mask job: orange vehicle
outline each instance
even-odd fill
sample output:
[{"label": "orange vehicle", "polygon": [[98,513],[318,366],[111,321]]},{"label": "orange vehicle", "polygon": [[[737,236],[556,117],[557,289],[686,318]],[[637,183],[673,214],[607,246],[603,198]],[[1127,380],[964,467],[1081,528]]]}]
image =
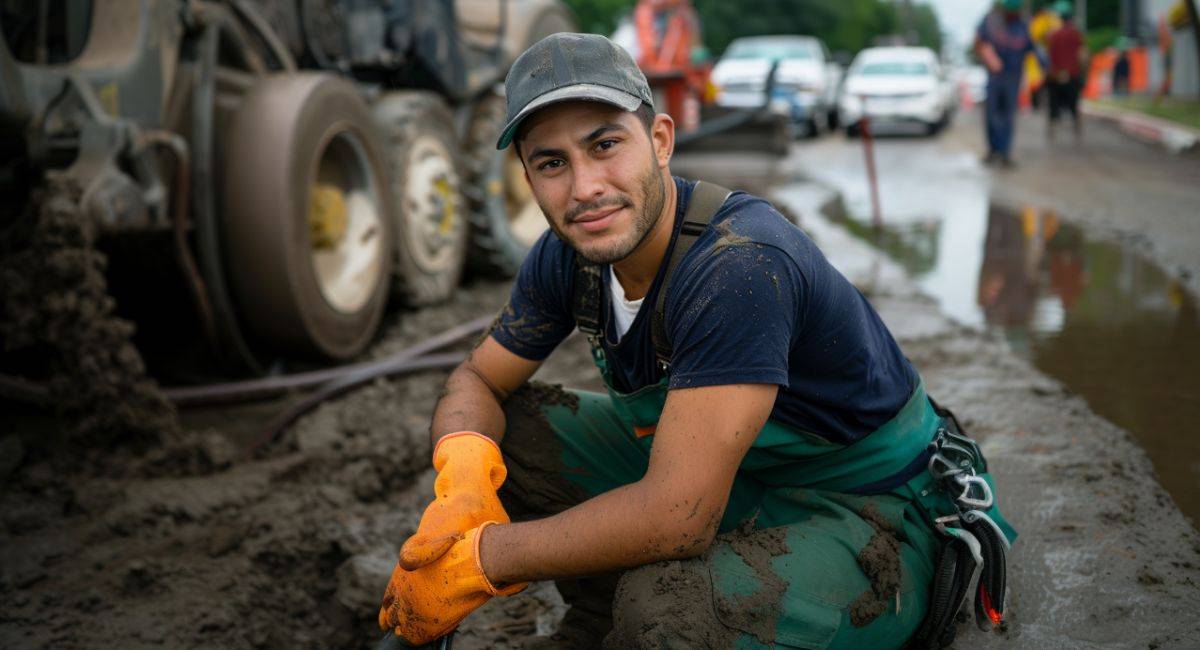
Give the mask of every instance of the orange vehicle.
[{"label": "orange vehicle", "polygon": [[731,148],[784,155],[789,140],[786,119],[767,110],[770,87],[764,94],[763,106],[753,109],[729,110],[714,105],[715,89],[710,79],[712,64],[695,55],[703,47],[701,25],[698,15],[689,0],[639,0],[633,12],[634,55],[650,85],[656,108],[671,115],[677,125],[677,150],[727,150]]}]

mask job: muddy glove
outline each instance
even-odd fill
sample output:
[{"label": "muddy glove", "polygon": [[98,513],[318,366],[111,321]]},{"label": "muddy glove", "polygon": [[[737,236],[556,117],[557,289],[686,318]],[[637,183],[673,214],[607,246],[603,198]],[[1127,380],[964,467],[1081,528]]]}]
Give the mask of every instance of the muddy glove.
[{"label": "muddy glove", "polygon": [[491,597],[512,595],[524,589],[528,583],[520,583],[497,589],[483,573],[479,559],[479,542],[483,530],[488,526],[499,522],[487,521],[481,525],[468,531],[435,561],[414,571],[408,571],[398,564],[394,570],[384,595],[378,619],[381,630],[392,630],[410,644],[419,645],[428,643],[450,632],[472,611],[487,602]]},{"label": "muddy glove", "polygon": [[504,483],[507,473],[498,445],[489,438],[477,433],[464,431],[446,435],[438,441],[433,454],[433,466],[439,472],[435,481],[435,500],[425,510],[416,533],[403,544],[399,556],[399,565],[410,572],[437,560],[469,531],[487,521],[506,523],[510,521],[495,492]]}]

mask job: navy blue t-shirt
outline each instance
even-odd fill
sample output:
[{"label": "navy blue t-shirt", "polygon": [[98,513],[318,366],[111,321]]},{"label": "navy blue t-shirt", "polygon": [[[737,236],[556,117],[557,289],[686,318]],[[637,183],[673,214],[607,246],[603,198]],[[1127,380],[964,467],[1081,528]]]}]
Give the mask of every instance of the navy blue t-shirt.
[{"label": "navy blue t-shirt", "polygon": [[[1027,53],[1036,52],[1029,31],[1028,23],[1023,19],[1008,20],[1002,11],[993,10],[986,15],[977,27],[976,36],[979,40],[991,44],[1002,64],[1001,71],[993,76],[1019,80],[1024,68],[1024,60]],[[1045,63],[1038,54],[1044,68]]]},{"label": "navy blue t-shirt", "polygon": [[[893,418],[915,389],[916,373],[866,298],[830,264],[809,237],[765,201],[740,191],[732,194],[681,261],[670,284],[664,308],[666,335],[672,349],[669,385],[671,389],[743,383],[769,383],[781,386],[770,418],[843,444],[858,440]],[[509,303],[491,333],[502,346],[525,359],[542,360],[575,328],[572,306],[575,252],[550,230],[530,249],[512,289]],[[602,268],[604,347],[616,391],[630,392],[658,382],[660,377],[651,336],[651,313],[663,281],[664,263],[629,330],[618,342],[611,310],[608,268]],[[694,183],[675,178],[678,195],[674,235],[682,223]]]}]

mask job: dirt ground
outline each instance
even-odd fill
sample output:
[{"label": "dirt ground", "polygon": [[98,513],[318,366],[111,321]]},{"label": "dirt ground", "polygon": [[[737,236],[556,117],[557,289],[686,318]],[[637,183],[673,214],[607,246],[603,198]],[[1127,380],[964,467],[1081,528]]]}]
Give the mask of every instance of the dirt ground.
[{"label": "dirt ground", "polygon": [[[73,463],[80,450],[45,447],[46,418],[7,402],[0,405],[0,647],[371,647],[379,637],[374,618],[399,545],[412,532],[432,491],[427,424],[446,373],[426,372],[373,385],[316,409],[259,458],[245,459],[241,451],[282,402],[184,415],[184,434],[169,448],[141,458],[117,457],[108,467]],[[1012,558],[1012,617],[1006,639],[965,629],[961,638],[982,647],[1195,647],[1200,641],[1200,537],[1155,480],[1150,463],[1126,433],[1094,415],[1083,402],[1018,358],[999,340],[957,326],[940,315],[897,268],[814,213],[830,196],[820,188],[800,183],[778,194],[839,268],[868,293],[937,398],[956,411],[990,458],[1005,511],[1021,535]],[[457,648],[505,648],[553,630],[565,607],[552,586],[543,582],[512,598],[494,600],[468,618],[454,641]],[[479,281],[459,292],[449,304],[415,313],[394,313],[384,335],[368,354],[379,356],[503,306],[508,283]],[[576,336],[555,353],[538,378],[577,387],[600,387],[584,343]]]}]

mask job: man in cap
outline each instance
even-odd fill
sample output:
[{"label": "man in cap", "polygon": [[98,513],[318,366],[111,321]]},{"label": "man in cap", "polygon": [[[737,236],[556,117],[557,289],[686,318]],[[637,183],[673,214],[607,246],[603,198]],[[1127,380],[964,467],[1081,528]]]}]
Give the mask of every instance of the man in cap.
[{"label": "man in cap", "polygon": [[[720,647],[758,642],[789,647],[887,646],[899,644],[916,632],[927,609],[938,539],[930,518],[955,511],[925,470],[948,423],[925,395],[921,380],[865,298],[827,262],[812,241],[761,198],[671,176],[674,122],[654,111],[647,81],[626,52],[601,35],[557,34],[536,43],[515,62],[505,82],[509,117],[497,147],[514,146],[551,229],[533,246],[490,333],[449,377],[431,425],[436,498],[402,548],[379,615],[380,625],[417,644],[443,636],[490,597],[511,595],[535,580],[554,580],[570,607],[556,635],[541,642],[570,647]],[[608,392],[565,391],[528,380],[550,352],[576,328],[586,335]],[[964,458],[958,474],[968,474],[991,496],[981,458]],[[989,501],[987,510],[1011,538],[1012,533]]]}]

